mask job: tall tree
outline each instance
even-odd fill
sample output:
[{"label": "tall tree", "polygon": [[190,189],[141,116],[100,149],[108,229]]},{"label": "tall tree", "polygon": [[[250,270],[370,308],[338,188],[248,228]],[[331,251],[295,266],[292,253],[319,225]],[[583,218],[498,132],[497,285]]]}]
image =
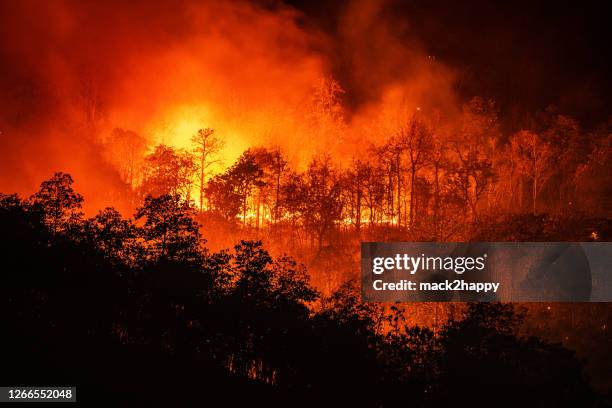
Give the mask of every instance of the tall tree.
[{"label": "tall tree", "polygon": [[391,220],[395,220],[396,225],[400,228],[402,220],[402,205],[403,191],[402,186],[404,177],[402,172],[403,166],[403,158],[405,150],[404,144],[399,139],[397,134],[390,138],[381,146],[377,150],[380,159],[385,165],[387,171],[388,183],[387,181],[388,215]]},{"label": "tall tree", "polygon": [[595,139],[593,147],[591,152],[583,164],[578,167],[574,178],[577,185],[579,201],[583,210],[587,210],[590,214],[601,214],[607,217],[611,217],[612,205],[612,171],[610,171],[610,163],[612,163],[612,122],[610,124],[599,129],[593,135]]},{"label": "tall tree", "polygon": [[480,97],[475,97],[463,106],[458,128],[452,139],[452,145],[455,156],[452,179],[454,183],[454,188],[457,189],[465,204],[465,212],[471,214],[472,221],[477,218],[478,204],[483,195],[489,191],[490,187],[496,176],[492,164],[492,158],[500,136],[497,109],[493,100],[485,100]]},{"label": "tall tree", "polygon": [[304,217],[305,224],[315,236],[319,252],[322,250],[325,237],[333,228],[336,223],[340,220],[342,212],[342,204],[341,199],[342,187],[342,183],[337,170],[333,167],[330,156],[325,155],[321,157],[315,157],[310,164],[305,174],[305,183],[302,185],[305,190]]},{"label": "tall tree", "polygon": [[256,153],[251,148],[242,154],[238,159],[224,174],[217,176],[210,181],[207,191],[210,198],[212,207],[217,211],[224,213],[227,218],[235,218],[234,212],[237,208],[242,215],[242,222],[246,227],[254,189],[260,189],[265,185],[264,172],[258,162]]},{"label": "tall tree", "polygon": [[347,197],[345,201],[348,208],[348,214],[356,230],[357,234],[361,233],[362,217],[366,201],[365,197],[367,181],[371,178],[371,167],[366,163],[358,159],[353,158],[351,166],[345,174],[345,187],[344,191]]},{"label": "tall tree", "polygon": [[571,205],[575,200],[575,196],[576,188],[574,176],[576,170],[581,164],[588,160],[591,147],[587,137],[581,129],[577,121],[572,117],[555,113],[549,122],[549,127],[540,134],[541,139],[549,143],[550,148],[554,150],[553,154],[558,159],[553,176],[557,190],[558,198],[557,204],[559,212]]},{"label": "tall tree", "polygon": [[313,88],[307,116],[307,122],[314,136],[312,140],[325,141],[324,146],[310,146],[310,150],[315,150],[322,147],[329,152],[333,151],[337,148],[342,146],[342,142],[344,135],[344,130],[346,125],[344,108],[342,102],[342,97],[345,92],[337,80],[330,76],[321,78],[317,82]]},{"label": "tall tree", "polygon": [[385,168],[380,165],[375,165],[367,164],[368,168],[364,182],[364,202],[368,210],[370,228],[377,223],[381,222],[384,216],[385,208],[385,194],[386,188],[385,179],[386,175]]},{"label": "tall tree", "polygon": [[308,198],[304,175],[291,170],[287,175],[285,181],[281,186],[278,212],[283,214],[283,219],[287,219],[289,226],[289,233],[290,235],[289,244],[293,245],[297,236],[299,239],[299,230],[305,227],[305,219],[306,205]]},{"label": "tall tree", "polygon": [[279,148],[269,149],[260,147],[260,148],[250,149],[254,159],[258,166],[262,171],[262,183],[258,183],[257,188],[257,196],[255,197],[256,217],[256,226],[258,230],[261,222],[265,219],[271,220],[276,223],[278,219],[278,204],[280,196],[280,188],[283,177],[286,171],[287,163],[282,154]]},{"label": "tall tree", "polygon": [[455,146],[455,150],[458,160],[457,162],[449,166],[449,175],[448,179],[451,183],[453,188],[461,198],[465,207],[465,212],[470,214],[473,221],[477,220],[478,209],[478,205],[483,195],[487,190],[495,178],[491,162],[488,158],[483,157],[475,150],[462,151],[459,147]]},{"label": "tall tree", "polygon": [[180,194],[189,201],[195,167],[192,156],[186,152],[181,150],[178,151],[171,147],[161,144],[156,147],[154,151],[145,158],[144,180],[141,186],[141,190],[144,196],[149,195],[156,197],[166,194]]},{"label": "tall tree", "polygon": [[242,199],[238,194],[233,184],[231,174],[226,172],[220,175],[217,175],[210,179],[207,185],[206,192],[209,202],[209,211],[219,214],[228,221],[234,221],[240,212],[241,211]]},{"label": "tall tree", "polygon": [[414,224],[416,199],[415,188],[417,176],[417,172],[427,164],[431,148],[431,134],[424,124],[414,115],[407,125],[401,128],[398,136],[399,142],[404,148],[407,155],[410,181],[410,197],[408,226],[412,227]]},{"label": "tall tree", "polygon": [[281,183],[283,179],[287,172],[288,161],[284,157],[280,148],[275,148],[272,152],[272,161],[271,165],[272,169],[272,173],[274,181],[274,193],[275,195],[273,211],[273,220],[275,224],[279,221],[281,212],[280,211]]},{"label": "tall tree", "polygon": [[67,173],[57,172],[48,180],[41,183],[39,191],[34,194],[29,200],[33,209],[41,214],[44,222],[53,234],[68,231],[79,223],[83,215],[82,208],[83,198],[79,193],[75,192],[72,186],[73,180],[71,176]]},{"label": "tall tree", "polygon": [[111,133],[105,145],[108,155],[108,159],[118,168],[122,180],[128,184],[133,189],[140,180],[140,175],[147,146],[146,140],[141,136],[135,132],[119,128],[115,128]]},{"label": "tall tree", "polygon": [[101,211],[95,216],[86,221],[84,230],[85,234],[93,245],[98,248],[107,259],[112,262],[119,261],[125,264],[132,264],[134,260],[134,256],[137,250],[136,229],[131,220],[123,219],[120,213],[113,208],[108,207]]},{"label": "tall tree", "polygon": [[224,141],[215,135],[214,129],[208,128],[198,130],[198,131],[191,139],[193,146],[193,150],[197,164],[198,178],[199,205],[200,211],[203,211],[204,205],[207,172],[210,167],[221,162],[219,155],[225,145]]},{"label": "tall tree", "polygon": [[440,136],[437,138],[433,138],[430,155],[430,163],[433,169],[433,193],[434,197],[433,208],[433,221],[434,237],[437,241],[441,235],[441,206],[443,193],[442,188],[443,174],[446,167],[446,160],[447,148],[444,141],[440,140]]},{"label": "tall tree", "polygon": [[141,232],[152,260],[157,261],[161,259],[191,262],[198,261],[200,252],[199,247],[199,225],[193,220],[193,211],[188,202],[178,194],[165,194],[157,197],[147,196],[144,201],[143,206],[139,208],[135,216],[136,220],[145,219]]},{"label": "tall tree", "polygon": [[513,152],[513,156],[517,159],[519,171],[531,181],[532,212],[535,216],[537,207],[537,198],[545,182],[549,179],[552,174],[553,166],[552,168],[553,151],[549,144],[543,141],[535,132],[523,130],[513,135],[511,139],[511,148]]},{"label": "tall tree", "polygon": [[264,173],[261,167],[257,162],[255,154],[250,148],[242,154],[234,165],[229,169],[229,173],[236,192],[241,199],[241,208],[243,223],[245,226],[247,223],[247,215],[249,211],[249,201],[254,188],[260,188],[265,185],[264,177]]}]

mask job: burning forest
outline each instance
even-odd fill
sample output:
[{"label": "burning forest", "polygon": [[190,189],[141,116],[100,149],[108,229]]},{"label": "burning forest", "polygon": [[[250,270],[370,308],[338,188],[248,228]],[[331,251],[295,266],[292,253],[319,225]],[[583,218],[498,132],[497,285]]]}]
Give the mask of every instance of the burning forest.
[{"label": "burning forest", "polygon": [[[308,406],[352,403],[381,406],[410,401],[422,406],[446,406],[453,394],[465,402],[471,386],[454,372],[469,367],[471,376],[492,379],[480,402],[508,394],[507,387],[521,388],[499,404],[592,405],[610,403],[610,304],[462,304],[450,303],[370,304],[359,299],[360,242],[609,241],[612,230],[612,129],[609,50],[601,40],[609,30],[594,7],[574,12],[559,4],[561,17],[548,16],[540,28],[537,11],[476,1],[461,10],[450,2],[351,1],[328,5],[283,1],[66,2],[0,2],[0,157],[0,220],[3,226],[3,318],[9,331],[8,345],[28,355],[23,367],[11,356],[5,383],[78,383],[91,399],[107,375],[119,377],[103,389],[103,401],[144,404],[157,402],[145,390],[168,382],[170,390],[190,389],[180,398],[193,402],[202,381],[219,390],[238,389],[280,405],[298,394]],[[237,403],[240,398],[217,391],[209,398]],[[571,41],[562,33],[569,21],[578,33]],[[532,42],[527,41],[522,26],[538,30]],[[358,389],[375,389],[374,394],[359,400]],[[562,44],[551,40],[549,31],[569,40]],[[136,376],[134,390],[123,383]],[[169,404],[170,391],[159,398]],[[483,36],[469,30],[481,26]],[[83,384],[74,374],[84,372]]]}]

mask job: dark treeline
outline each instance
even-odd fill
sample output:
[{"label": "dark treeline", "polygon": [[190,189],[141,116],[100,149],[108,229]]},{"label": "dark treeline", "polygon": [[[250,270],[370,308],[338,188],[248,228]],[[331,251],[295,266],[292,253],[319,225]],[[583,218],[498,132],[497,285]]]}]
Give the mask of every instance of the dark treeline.
[{"label": "dark treeline", "polygon": [[[360,302],[357,288],[349,282],[325,297],[311,287],[306,269],[287,256],[272,257],[259,241],[241,241],[230,251],[208,252],[194,217],[195,211],[180,194],[145,196],[132,221],[109,207],[90,219],[81,213],[83,198],[73,190],[71,176],[59,172],[26,200],[13,195],[0,195],[2,281],[1,312],[3,325],[2,374],[4,384],[78,385],[80,402],[121,403],[127,406],[164,404],[182,406],[219,401],[231,406],[242,401],[255,404],[394,406],[400,403],[413,406],[519,406],[592,406],[601,402],[584,375],[582,361],[562,346],[519,334],[524,314],[509,304],[471,304],[454,312],[438,331],[406,324],[406,315],[399,305],[388,308]],[[311,184],[326,189],[328,174],[323,170]],[[225,174],[245,164],[241,160]]]}]

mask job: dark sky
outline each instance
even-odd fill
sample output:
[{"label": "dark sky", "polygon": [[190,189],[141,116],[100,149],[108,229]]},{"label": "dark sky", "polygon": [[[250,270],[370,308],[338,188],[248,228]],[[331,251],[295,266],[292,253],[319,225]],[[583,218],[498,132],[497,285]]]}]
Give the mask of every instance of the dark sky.
[{"label": "dark sky", "polygon": [[[382,12],[384,21],[402,28],[398,35],[406,37],[406,41],[419,41],[428,53],[436,56],[437,60],[459,71],[458,92],[465,97],[480,95],[495,98],[507,119],[553,105],[561,112],[576,116],[588,127],[607,120],[611,113],[612,93],[610,40],[612,36],[611,12],[604,2],[518,1],[511,2],[491,1],[415,0],[399,1],[386,1]],[[310,0],[291,0],[290,4],[303,11],[308,17],[309,22],[334,35],[349,1],[317,2]],[[342,80],[344,66],[340,55],[337,68]],[[351,90],[351,83],[344,83],[345,87]]]}]

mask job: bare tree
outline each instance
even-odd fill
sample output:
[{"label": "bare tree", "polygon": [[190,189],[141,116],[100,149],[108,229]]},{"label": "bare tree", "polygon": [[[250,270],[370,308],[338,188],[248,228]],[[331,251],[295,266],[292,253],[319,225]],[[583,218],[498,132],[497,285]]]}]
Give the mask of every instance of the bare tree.
[{"label": "bare tree", "polygon": [[437,240],[441,234],[441,224],[440,219],[441,215],[442,183],[442,178],[446,165],[445,160],[446,162],[447,149],[444,142],[438,138],[433,138],[430,153],[430,162],[433,172],[433,198],[434,196],[433,206],[434,238],[435,236]]},{"label": "bare tree", "polygon": [[511,148],[519,162],[519,171],[529,179],[532,184],[531,189],[533,214],[536,214],[537,197],[544,184],[552,174],[552,150],[549,144],[543,141],[535,132],[523,130],[514,135],[511,140]]},{"label": "bare tree", "polygon": [[203,211],[204,195],[205,195],[207,170],[212,166],[220,162],[221,160],[219,154],[225,145],[225,142],[214,134],[214,129],[208,128],[200,129],[191,139],[194,146],[193,151],[196,157],[196,162],[198,169],[198,181],[199,201],[200,211]]},{"label": "bare tree", "polygon": [[287,173],[287,168],[288,162],[283,156],[280,148],[277,148],[272,151],[273,157],[273,170],[275,189],[275,201],[273,211],[273,219],[276,224],[280,218],[280,205],[281,181],[283,174]]},{"label": "bare tree", "polygon": [[414,224],[416,198],[415,189],[415,183],[417,176],[417,172],[426,165],[431,148],[431,134],[422,122],[421,122],[414,116],[410,121],[407,126],[401,128],[398,136],[399,142],[403,147],[407,154],[410,177],[410,189],[409,218],[407,223],[411,228]]},{"label": "bare tree", "polygon": [[313,133],[318,140],[323,139],[327,141],[324,147],[327,151],[333,151],[337,148],[342,146],[346,124],[344,108],[342,102],[342,97],[345,92],[337,81],[332,77],[325,77],[319,79],[314,86],[309,107],[309,112],[307,112],[307,121]]},{"label": "bare tree", "polygon": [[476,97],[463,106],[459,127],[451,139],[452,150],[455,154],[455,163],[450,164],[453,169],[451,176],[454,186],[464,202],[466,216],[469,212],[473,221],[477,218],[478,204],[483,195],[489,191],[496,177],[493,167],[492,159],[497,141],[500,135],[497,110],[494,101]]},{"label": "bare tree", "polygon": [[402,207],[402,183],[403,179],[402,174],[402,161],[405,147],[401,140],[396,135],[388,139],[386,143],[377,149],[380,159],[386,166],[388,170],[388,191],[389,217],[395,220],[397,226],[401,228],[402,215],[401,217]]},{"label": "bare tree", "polygon": [[108,153],[108,158],[119,170],[120,175],[123,181],[127,183],[133,190],[139,182],[147,146],[146,140],[141,136],[135,132],[118,128],[114,128],[105,146]]},{"label": "bare tree", "polygon": [[305,219],[304,225],[313,233],[317,241],[318,256],[320,254],[323,247],[324,240],[327,235],[334,227],[341,217],[342,211],[342,204],[341,200],[342,186],[341,180],[337,169],[333,165],[331,159],[327,154],[322,156],[313,158],[305,174],[305,182],[303,188],[305,188],[305,198],[303,215]]},{"label": "bare tree", "polygon": [[350,218],[356,229],[357,234],[360,234],[362,222],[361,223],[363,210],[366,206],[365,194],[367,181],[371,176],[371,166],[367,163],[353,157],[351,166],[344,175],[345,181],[345,191],[347,211]]}]

